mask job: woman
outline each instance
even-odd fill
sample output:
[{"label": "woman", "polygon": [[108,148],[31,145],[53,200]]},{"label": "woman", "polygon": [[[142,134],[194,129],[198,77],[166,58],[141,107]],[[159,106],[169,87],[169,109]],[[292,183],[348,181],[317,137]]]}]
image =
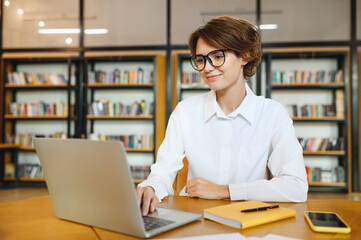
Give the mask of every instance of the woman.
[{"label": "woman", "polygon": [[[220,17],[211,20],[191,34],[189,38],[189,47],[192,55],[191,63],[208,85],[212,91],[202,95],[188,98],[179,103],[170,117],[165,138],[159,149],[156,163],[152,166],[149,178],[137,186],[137,194],[139,202],[142,206],[143,215],[153,212],[158,202],[167,195],[173,194],[172,184],[178,170],[182,168],[182,160],[185,155],[189,163],[188,178],[187,184],[180,194],[207,199],[216,199],[306,202],[308,188],[307,179],[301,147],[296,137],[291,120],[281,104],[269,99],[254,95],[244,80],[249,78],[255,74],[255,70],[261,60],[261,48],[257,29],[247,21],[230,17]],[[267,179],[267,166],[274,177],[270,180]]]}]

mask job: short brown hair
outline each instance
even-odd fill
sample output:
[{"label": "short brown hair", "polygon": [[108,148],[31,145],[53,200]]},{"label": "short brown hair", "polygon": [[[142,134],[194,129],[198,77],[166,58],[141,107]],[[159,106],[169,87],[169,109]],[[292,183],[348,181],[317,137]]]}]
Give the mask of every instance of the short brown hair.
[{"label": "short brown hair", "polygon": [[259,38],[259,34],[255,26],[247,21],[228,16],[224,16],[212,19],[203,26],[194,31],[189,37],[188,44],[192,55],[196,55],[196,48],[198,39],[201,38],[214,47],[220,49],[229,49],[234,51],[237,56],[242,56],[242,58],[248,62],[244,67],[244,76],[247,80],[256,73],[256,67],[260,64],[262,57],[262,53]]}]

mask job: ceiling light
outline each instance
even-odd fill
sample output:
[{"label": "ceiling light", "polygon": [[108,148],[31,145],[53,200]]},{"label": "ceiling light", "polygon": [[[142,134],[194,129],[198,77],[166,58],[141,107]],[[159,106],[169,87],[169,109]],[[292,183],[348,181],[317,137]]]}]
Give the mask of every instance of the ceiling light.
[{"label": "ceiling light", "polygon": [[80,32],[80,30],[76,28],[66,28],[62,29],[39,29],[38,32],[40,34],[79,34]]},{"label": "ceiling light", "polygon": [[85,34],[106,34],[108,33],[108,29],[86,29],[84,30]]},{"label": "ceiling light", "polygon": [[18,11],[18,14],[23,15],[24,11],[22,9],[18,9],[17,13]]},{"label": "ceiling light", "polygon": [[44,21],[39,21],[38,25],[41,27],[44,27],[45,25]]},{"label": "ceiling light", "polygon": [[[39,29],[38,32],[40,34],[78,34],[80,33],[80,29],[76,28],[66,28],[62,29]],[[84,30],[85,34],[106,34],[108,33],[108,29],[86,29]]]},{"label": "ceiling light", "polygon": [[270,30],[277,29],[278,27],[278,25],[276,24],[261,24],[260,27],[261,30]]},{"label": "ceiling light", "polygon": [[7,6],[8,6],[10,5],[10,1],[6,0],[5,2],[4,0],[4,5]]},{"label": "ceiling light", "polygon": [[72,42],[72,38],[68,37],[68,39],[67,37],[65,41],[67,45],[70,45]]}]

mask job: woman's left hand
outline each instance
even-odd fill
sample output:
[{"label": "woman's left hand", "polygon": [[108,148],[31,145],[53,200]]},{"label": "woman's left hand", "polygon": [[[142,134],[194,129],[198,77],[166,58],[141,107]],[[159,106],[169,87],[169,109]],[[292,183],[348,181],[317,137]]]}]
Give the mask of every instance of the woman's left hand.
[{"label": "woman's left hand", "polygon": [[197,178],[192,179],[187,182],[185,191],[187,192],[190,197],[196,197],[206,199],[225,199],[230,198],[230,195],[228,185],[219,185],[209,181],[201,177],[197,177]]}]

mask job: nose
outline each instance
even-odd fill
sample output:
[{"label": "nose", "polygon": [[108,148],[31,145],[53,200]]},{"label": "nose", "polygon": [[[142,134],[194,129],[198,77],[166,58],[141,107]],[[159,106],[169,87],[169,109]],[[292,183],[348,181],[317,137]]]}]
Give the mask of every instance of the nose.
[{"label": "nose", "polygon": [[205,61],[205,65],[206,63],[204,70],[209,71],[213,70],[214,68],[212,64],[213,64],[210,58],[207,57],[207,61]]}]

